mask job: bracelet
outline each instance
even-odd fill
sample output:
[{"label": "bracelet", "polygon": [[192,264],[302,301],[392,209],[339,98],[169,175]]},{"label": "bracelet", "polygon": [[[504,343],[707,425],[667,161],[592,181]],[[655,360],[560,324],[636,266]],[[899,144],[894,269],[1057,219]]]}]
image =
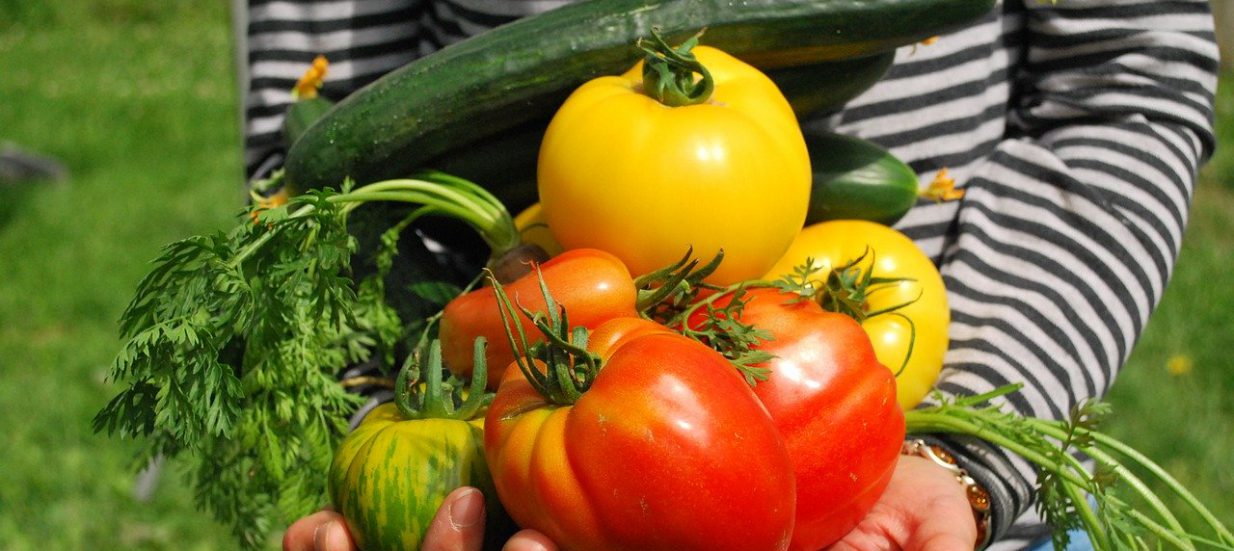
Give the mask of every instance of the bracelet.
[{"label": "bracelet", "polygon": [[903,442],[901,453],[905,455],[912,455],[925,458],[952,473],[958,482],[964,486],[965,494],[972,509],[977,529],[977,535],[975,549],[981,549],[989,544],[992,535],[990,530],[991,516],[991,501],[989,493],[958,464],[953,456],[940,446],[927,444],[924,440],[915,439]]}]

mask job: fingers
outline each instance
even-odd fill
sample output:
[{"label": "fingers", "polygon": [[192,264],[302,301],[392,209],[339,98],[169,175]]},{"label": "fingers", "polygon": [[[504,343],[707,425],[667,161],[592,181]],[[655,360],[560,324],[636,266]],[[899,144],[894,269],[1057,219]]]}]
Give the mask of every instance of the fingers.
[{"label": "fingers", "polygon": [[[484,496],[479,490],[469,487],[461,487],[448,494],[430,524],[421,549],[425,551],[479,551],[483,547],[485,516]],[[284,535],[283,546],[284,551],[355,551],[355,547],[341,515],[333,511],[323,510],[298,520],[289,527]],[[523,530],[514,535],[504,546],[503,551],[557,551],[557,546],[542,534],[531,530]]]},{"label": "fingers", "polygon": [[930,513],[915,516],[905,548],[917,551],[965,551],[973,549],[976,542],[977,530],[971,507],[962,484],[958,483],[951,473],[923,459],[912,457],[905,457],[900,461],[907,464],[906,472],[911,473],[917,485],[919,509]]},{"label": "fingers", "polygon": [[422,549],[424,551],[479,551],[483,545],[485,512],[483,493],[473,487],[460,487],[449,493],[438,510],[427,531]]},{"label": "fingers", "polygon": [[829,547],[826,551],[857,551],[901,549],[907,551],[972,551],[976,540],[976,526],[963,486],[955,480],[954,475],[927,459],[913,456],[902,456],[897,464],[890,483],[874,507],[859,524],[840,541]]},{"label": "fingers", "polygon": [[975,545],[975,537],[971,540],[967,540],[952,533],[940,533],[934,534],[918,534],[917,540],[914,548],[924,551],[968,551],[974,549]]},{"label": "fingers", "polygon": [[506,544],[503,548],[503,551],[557,551],[557,546],[544,535],[533,530],[522,530],[514,535]]},{"label": "fingers", "polygon": [[323,510],[298,520],[289,527],[285,533],[283,541],[283,551],[356,551],[341,515],[333,511]]}]

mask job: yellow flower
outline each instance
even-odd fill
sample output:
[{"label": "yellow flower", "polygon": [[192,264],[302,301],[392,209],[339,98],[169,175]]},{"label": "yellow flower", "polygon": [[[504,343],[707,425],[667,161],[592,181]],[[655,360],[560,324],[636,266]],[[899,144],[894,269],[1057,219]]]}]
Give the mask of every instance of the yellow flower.
[{"label": "yellow flower", "polygon": [[259,220],[259,216],[261,212],[286,205],[289,199],[289,193],[284,186],[269,196],[264,196],[254,193],[249,194],[253,197],[254,204],[249,213],[251,220],[256,224]]},{"label": "yellow flower", "polygon": [[922,196],[937,202],[957,200],[963,197],[965,193],[963,189],[956,189],[956,183],[954,179],[949,176],[946,168],[944,166],[936,175],[934,179],[929,186],[922,194]]},{"label": "yellow flower", "polygon": [[1174,376],[1181,376],[1189,374],[1193,370],[1194,364],[1193,360],[1189,355],[1181,354],[1176,354],[1169,358],[1166,364],[1166,368],[1169,373]]},{"label": "yellow flower", "polygon": [[319,89],[322,87],[328,68],[328,60],[322,55],[318,55],[292,90],[292,95],[294,99],[310,99],[316,97]]}]

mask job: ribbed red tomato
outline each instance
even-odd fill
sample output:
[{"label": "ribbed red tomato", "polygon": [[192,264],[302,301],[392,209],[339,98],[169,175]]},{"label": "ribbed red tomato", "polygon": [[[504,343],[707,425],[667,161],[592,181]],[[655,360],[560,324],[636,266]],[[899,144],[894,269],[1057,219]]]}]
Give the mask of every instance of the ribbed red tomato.
[{"label": "ribbed red tomato", "polygon": [[564,550],[781,550],[787,547],[793,526],[795,489],[792,467],[783,439],[748,385],[718,352],[646,320],[621,318],[601,324],[589,341],[592,358],[602,363],[589,387],[571,404],[551,402],[518,366],[508,369],[485,420],[485,452],[497,490],[510,515],[521,526],[543,532]]}]

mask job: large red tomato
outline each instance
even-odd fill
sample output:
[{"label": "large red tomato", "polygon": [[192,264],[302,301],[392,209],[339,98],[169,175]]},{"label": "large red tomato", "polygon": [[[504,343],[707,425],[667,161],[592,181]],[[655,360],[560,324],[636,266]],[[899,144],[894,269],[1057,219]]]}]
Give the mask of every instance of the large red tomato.
[{"label": "large red tomato", "polygon": [[603,363],[589,388],[572,404],[550,403],[518,366],[508,369],[485,420],[485,452],[497,490],[510,515],[520,526],[542,531],[565,550],[785,550],[793,527],[795,490],[792,467],[784,442],[751,389],[723,357],[702,344],[641,319],[622,319],[609,320],[595,331],[589,350]]},{"label": "large red tomato", "polygon": [[940,372],[949,343],[948,330],[950,314],[943,280],[936,266],[906,235],[888,226],[864,220],[834,220],[809,226],[802,230],[778,264],[765,275],[764,279],[776,279],[794,273],[796,267],[804,266],[809,259],[822,280],[833,270],[860,259],[859,270],[871,272],[873,278],[901,279],[868,294],[861,306],[866,313],[894,309],[894,314],[875,315],[864,319],[862,326],[869,336],[880,361],[897,374],[897,399],[903,409],[908,410],[920,403],[933,387]]},{"label": "large red tomato", "polygon": [[[895,465],[905,433],[905,418],[896,400],[896,381],[891,371],[878,362],[870,340],[860,325],[848,316],[823,310],[818,304],[775,289],[764,288],[747,291],[737,319],[769,333],[773,337],[757,346],[775,357],[760,365],[769,369],[768,377],[753,388],[784,438],[794,464],[798,493],[796,524],[790,549],[814,551],[837,541],[864,517],[884,491]],[[695,328],[702,322],[701,313],[690,319]],[[716,306],[725,307],[728,297],[720,297]]]}]

